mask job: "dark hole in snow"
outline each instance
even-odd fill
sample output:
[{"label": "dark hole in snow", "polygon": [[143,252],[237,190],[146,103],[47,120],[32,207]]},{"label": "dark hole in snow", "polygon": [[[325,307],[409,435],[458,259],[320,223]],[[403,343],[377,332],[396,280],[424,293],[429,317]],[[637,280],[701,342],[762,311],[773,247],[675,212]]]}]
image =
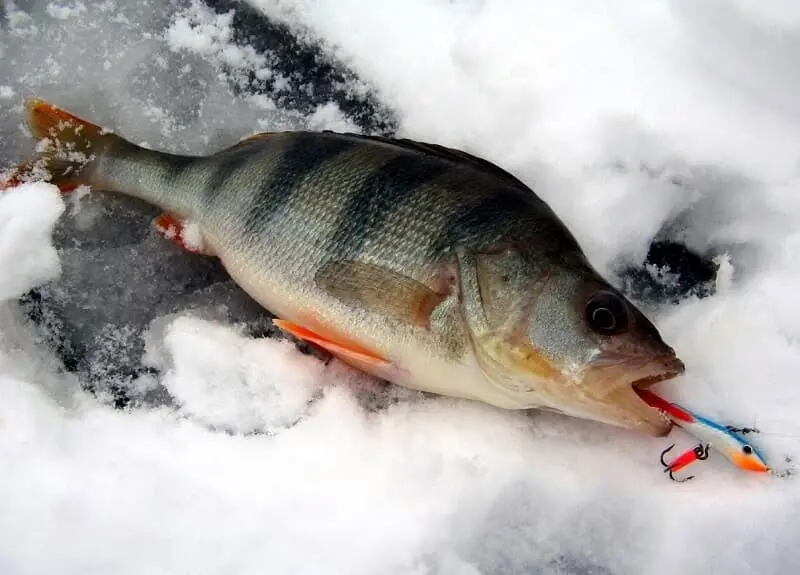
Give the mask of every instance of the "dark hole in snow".
[{"label": "dark hole in snow", "polygon": [[714,262],[697,254],[679,242],[667,240],[656,240],[651,243],[645,260],[641,266],[628,266],[621,271],[626,293],[636,300],[653,304],[676,303],[690,296],[706,297],[714,293],[715,280],[718,267]]}]

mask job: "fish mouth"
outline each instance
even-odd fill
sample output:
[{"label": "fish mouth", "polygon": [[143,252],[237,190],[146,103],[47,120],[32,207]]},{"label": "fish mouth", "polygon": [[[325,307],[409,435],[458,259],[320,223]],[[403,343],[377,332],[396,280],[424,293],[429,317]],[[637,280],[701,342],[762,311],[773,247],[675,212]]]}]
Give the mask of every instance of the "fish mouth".
[{"label": "fish mouth", "polygon": [[673,423],[658,410],[647,404],[636,391],[648,388],[658,383],[675,378],[685,372],[685,364],[673,354],[669,354],[649,360],[621,360],[617,358],[604,357],[590,367],[590,389],[595,390],[601,389],[606,392],[595,397],[600,409],[610,424],[656,436],[663,436],[670,432]]},{"label": "fish mouth", "polygon": [[680,367],[676,367],[661,374],[644,377],[634,381],[631,384],[633,388],[644,389],[650,387],[660,382],[672,379],[684,373],[685,369],[683,362],[676,358],[676,361],[679,363]]}]

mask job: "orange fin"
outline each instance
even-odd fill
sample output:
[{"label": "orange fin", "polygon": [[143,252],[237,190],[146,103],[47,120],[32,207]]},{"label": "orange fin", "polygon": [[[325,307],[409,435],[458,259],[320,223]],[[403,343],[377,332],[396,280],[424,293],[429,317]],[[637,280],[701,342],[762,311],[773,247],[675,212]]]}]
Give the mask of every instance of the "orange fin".
[{"label": "orange fin", "polygon": [[175,214],[166,211],[155,218],[152,223],[153,228],[165,237],[189,253],[213,256],[214,254],[210,247],[206,245],[199,231],[189,231],[186,220]]},{"label": "orange fin", "polygon": [[31,181],[48,181],[59,187],[63,192],[69,192],[84,184],[93,184],[92,175],[95,160],[110,149],[124,140],[94,124],[81,119],[42,100],[34,98],[26,102],[27,119],[30,130],[38,143],[35,156],[15,169],[5,181],[0,183],[0,189]]},{"label": "orange fin", "polygon": [[244,138],[231,146],[227,149],[235,149],[239,147],[249,145],[255,141],[264,140],[277,133],[278,132],[265,132],[253,134]]},{"label": "orange fin", "polygon": [[112,134],[107,133],[100,127],[63,110],[39,98],[33,98],[26,101],[26,108],[29,126],[35,138],[39,139],[46,138],[61,137],[65,140],[79,140],[84,145],[101,140],[104,136]]},{"label": "orange fin", "polygon": [[273,323],[279,328],[291,334],[297,338],[318,345],[343,361],[356,368],[381,377],[388,378],[392,368],[391,362],[371,351],[355,343],[344,340],[336,341],[328,337],[323,336],[309,329],[285,320],[274,319]]},{"label": "orange fin", "polygon": [[246,137],[241,140],[240,143],[250,142],[256,140],[265,139],[277,133],[278,132],[264,132],[260,133],[256,133]]}]

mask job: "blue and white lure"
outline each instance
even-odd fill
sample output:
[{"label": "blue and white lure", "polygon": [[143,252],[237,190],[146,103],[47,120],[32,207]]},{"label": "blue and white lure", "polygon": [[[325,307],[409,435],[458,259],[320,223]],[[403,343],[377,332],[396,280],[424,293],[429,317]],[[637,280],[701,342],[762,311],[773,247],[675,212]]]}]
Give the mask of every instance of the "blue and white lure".
[{"label": "blue and white lure", "polygon": [[679,456],[670,463],[664,462],[664,456],[675,446],[673,444],[661,453],[661,462],[670,478],[680,482],[690,480],[693,476],[679,480],[674,477],[674,473],[697,461],[707,459],[710,446],[720,452],[738,468],[752,472],[765,473],[770,471],[763,457],[755,448],[739,435],[757,431],[749,428],[737,428],[721,425],[705,417],[699,415],[677,404],[669,402],[647,390],[637,390],[637,392],[648,405],[663,412],[676,424],[698,439],[700,444]]}]

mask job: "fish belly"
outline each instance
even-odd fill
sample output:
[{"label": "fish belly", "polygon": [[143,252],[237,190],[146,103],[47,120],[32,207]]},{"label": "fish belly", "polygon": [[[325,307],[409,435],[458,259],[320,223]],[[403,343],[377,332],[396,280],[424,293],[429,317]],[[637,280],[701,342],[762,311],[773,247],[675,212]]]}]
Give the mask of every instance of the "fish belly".
[{"label": "fish belly", "polygon": [[226,253],[224,248],[216,247],[217,251],[223,253],[222,261],[233,280],[259,304],[278,317],[313,329],[322,327],[329,328],[364,347],[374,350],[392,364],[388,369],[360,369],[374,376],[410,389],[444,396],[474,400],[506,409],[524,409],[532,406],[509,397],[484,376],[470,348],[456,360],[437,347],[435,339],[421,329],[399,323],[362,310],[354,310],[315,288],[311,276],[293,279],[285,270],[274,266],[273,258],[263,257],[257,269],[252,264],[252,258],[239,254]]}]

